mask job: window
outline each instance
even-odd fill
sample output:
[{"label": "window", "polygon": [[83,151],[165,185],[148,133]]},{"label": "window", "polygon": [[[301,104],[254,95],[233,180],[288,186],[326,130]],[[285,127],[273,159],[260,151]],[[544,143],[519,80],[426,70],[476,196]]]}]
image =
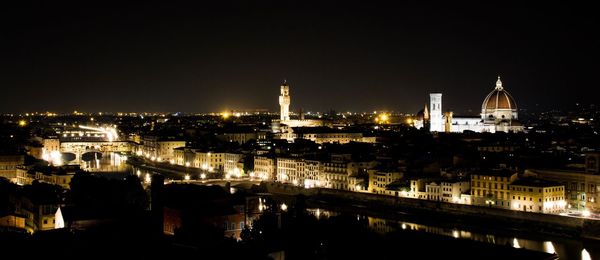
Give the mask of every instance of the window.
[{"label": "window", "polygon": [[46,219],[44,219],[43,222],[43,224],[48,224],[48,220]]}]

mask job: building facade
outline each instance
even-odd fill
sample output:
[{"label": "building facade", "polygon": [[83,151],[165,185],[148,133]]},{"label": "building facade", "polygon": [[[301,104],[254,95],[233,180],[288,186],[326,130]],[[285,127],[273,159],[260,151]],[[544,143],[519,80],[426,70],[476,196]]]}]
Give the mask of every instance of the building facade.
[{"label": "building facade", "polygon": [[507,209],[511,209],[510,205],[511,201],[510,196],[510,183],[517,179],[517,173],[506,169],[501,170],[493,170],[476,172],[471,174],[471,196],[472,204],[475,205],[502,208]]},{"label": "building facade", "polygon": [[565,197],[565,191],[564,186],[556,182],[530,178],[524,178],[514,181],[511,185],[512,207],[513,210],[542,213],[559,213],[564,211],[566,206]]}]

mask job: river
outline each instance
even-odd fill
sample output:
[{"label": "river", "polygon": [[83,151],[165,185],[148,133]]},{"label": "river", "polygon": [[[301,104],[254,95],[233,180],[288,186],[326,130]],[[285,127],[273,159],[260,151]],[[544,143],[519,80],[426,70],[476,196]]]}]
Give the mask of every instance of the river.
[{"label": "river", "polygon": [[[478,228],[469,228],[464,226],[458,227],[420,223],[407,221],[402,219],[395,220],[359,214],[356,214],[356,222],[368,225],[369,229],[375,232],[383,234],[394,232],[415,232],[470,240],[497,245],[509,245],[516,248],[523,248],[531,250],[549,253],[558,255],[559,259],[578,260],[600,259],[600,243],[592,241],[585,241],[567,238],[555,237],[547,237],[532,235],[513,236],[505,234],[506,232],[483,231]],[[351,213],[344,213],[318,208],[310,208],[306,210],[319,219]]]}]

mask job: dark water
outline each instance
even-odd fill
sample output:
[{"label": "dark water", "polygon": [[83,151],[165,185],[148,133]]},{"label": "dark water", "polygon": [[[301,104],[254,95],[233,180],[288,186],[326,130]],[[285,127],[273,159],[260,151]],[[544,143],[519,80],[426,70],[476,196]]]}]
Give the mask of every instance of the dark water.
[{"label": "dark water", "polygon": [[[475,231],[465,227],[457,228],[452,228],[437,226],[430,224],[417,223],[400,220],[393,220],[357,214],[355,217],[357,223],[363,223],[371,230],[378,233],[385,234],[396,232],[416,232],[425,234],[429,234],[487,243],[497,245],[509,245],[515,248],[523,248],[535,251],[550,253],[556,253],[560,259],[577,260],[600,259],[600,243],[593,241],[585,241],[573,239],[554,237],[512,236],[490,232]],[[306,210],[319,219],[348,214],[317,208],[310,208]]]}]

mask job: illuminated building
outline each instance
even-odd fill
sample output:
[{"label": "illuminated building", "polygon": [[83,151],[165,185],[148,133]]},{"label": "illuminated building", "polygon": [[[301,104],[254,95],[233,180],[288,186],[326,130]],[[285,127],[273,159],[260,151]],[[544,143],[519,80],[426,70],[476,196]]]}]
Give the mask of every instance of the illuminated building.
[{"label": "illuminated building", "polygon": [[346,163],[339,161],[333,161],[329,161],[321,162],[321,167],[322,171],[320,177],[321,184],[326,188],[345,190],[349,190],[349,180],[348,171]]},{"label": "illuminated building", "polygon": [[295,185],[304,184],[304,160],[299,158],[290,158],[278,157],[276,161],[277,167],[277,180],[281,182],[287,183],[291,183]]},{"label": "illuminated building", "polygon": [[45,168],[27,168],[22,166],[17,169],[17,177],[15,182],[20,185],[29,185],[36,180],[40,182],[61,186],[64,189],[70,189],[70,183],[76,172],[80,169],[79,166],[69,165],[70,166],[65,166]]},{"label": "illuminated building", "polygon": [[62,205],[62,201],[58,194],[53,191],[43,188],[42,188],[29,185],[24,188],[23,193],[13,199],[16,213],[26,216],[25,221],[25,229],[31,233],[39,231],[50,230],[55,228],[55,214],[58,207]]},{"label": "illuminated building", "polygon": [[424,128],[428,128],[429,127],[425,125],[430,122],[430,118],[429,113],[427,106],[427,104],[425,104],[424,109],[420,110],[417,114],[415,119],[413,120],[412,121],[414,127],[418,129]]},{"label": "illuminated building", "polygon": [[336,143],[345,144],[351,142],[360,142],[375,143],[376,139],[375,137],[366,137],[360,132],[352,132],[340,130],[333,129],[325,127],[299,127],[294,129],[287,132],[275,134],[278,139],[285,139],[292,143],[295,138],[310,140],[318,144],[327,143]]},{"label": "illuminated building", "polygon": [[285,80],[284,81],[280,88],[279,104],[280,106],[280,120],[283,122],[288,121],[290,120],[289,111],[289,107],[291,102],[291,98],[289,94],[289,86]]},{"label": "illuminated building", "polygon": [[430,108],[429,112],[430,120],[430,131],[433,132],[443,132],[444,130],[444,121],[442,113],[442,93],[431,93],[430,96]]},{"label": "illuminated building", "polygon": [[565,200],[567,208],[575,210],[588,210],[594,212],[600,212],[600,175],[584,172],[586,171],[549,169],[528,169],[524,171],[526,176],[535,176],[542,179],[557,182],[564,186]]},{"label": "illuminated building", "polygon": [[13,213],[8,211],[4,211],[0,210],[0,228],[6,228],[6,227],[10,228],[25,229],[25,216],[18,214]]},{"label": "illuminated building", "polygon": [[254,173],[256,177],[266,180],[275,180],[276,167],[275,160],[276,159],[265,156],[254,156]]},{"label": "illuminated building", "polygon": [[229,132],[225,133],[219,134],[217,136],[218,139],[228,142],[236,142],[240,144],[244,144],[249,141],[252,140],[263,140],[267,138],[266,136],[266,132]]},{"label": "illuminated building", "polygon": [[302,114],[299,119],[291,119],[290,114],[290,107],[291,102],[290,87],[285,80],[280,87],[279,105],[280,105],[280,121],[274,121],[272,127],[273,132],[286,132],[292,127],[308,127],[323,126],[324,124],[322,120],[308,119],[304,119]]},{"label": "illuminated building", "polygon": [[0,177],[3,177],[14,182],[16,181],[17,173],[17,167],[18,165],[22,165],[24,162],[24,156],[20,155],[0,155]]},{"label": "illuminated building", "polygon": [[564,186],[556,182],[533,178],[523,178],[513,181],[510,186],[512,209],[520,211],[544,213],[559,213],[564,211],[566,205],[565,198],[565,193]]},{"label": "illuminated building", "polygon": [[276,167],[277,181],[310,188],[315,187],[322,187],[331,188],[354,191],[366,191],[369,184],[364,182],[368,177],[368,170],[373,168],[378,164],[374,161],[366,162],[353,162],[334,160],[328,161],[307,160],[307,159],[291,157],[278,157],[276,160]]},{"label": "illuminated building", "polygon": [[441,182],[441,192],[442,196],[441,200],[445,202],[457,203],[462,204],[467,204],[467,205],[471,204],[470,185],[469,181],[454,180],[452,181],[449,180]]},{"label": "illuminated building", "polygon": [[378,170],[372,169],[368,170],[369,176],[369,182],[368,191],[372,193],[379,194],[385,194],[387,189],[386,190],[386,186],[397,180],[402,178],[404,174],[401,172],[393,170]]},{"label": "illuminated building", "polygon": [[471,174],[471,196],[472,204],[475,205],[511,209],[510,205],[511,201],[510,196],[510,183],[517,179],[517,173],[510,170],[504,169],[502,170],[492,170],[475,172]]},{"label": "illuminated building", "polygon": [[160,138],[156,136],[144,136],[141,141],[141,150],[143,155],[152,159],[153,158],[158,161],[168,161],[175,158],[174,149],[181,147],[185,147],[185,141],[179,140],[174,140],[171,138]]},{"label": "illuminated building", "polygon": [[[451,112],[444,114],[442,108],[442,93],[430,93],[429,128],[431,132],[455,132],[462,133],[463,131],[484,132],[522,132],[524,128],[518,120],[518,111],[516,103],[512,96],[503,86],[499,76],[495,88],[486,96],[482,104],[480,117],[470,117],[454,116]],[[423,116],[418,116],[414,123],[414,127],[421,128],[427,124],[427,118]]]}]

